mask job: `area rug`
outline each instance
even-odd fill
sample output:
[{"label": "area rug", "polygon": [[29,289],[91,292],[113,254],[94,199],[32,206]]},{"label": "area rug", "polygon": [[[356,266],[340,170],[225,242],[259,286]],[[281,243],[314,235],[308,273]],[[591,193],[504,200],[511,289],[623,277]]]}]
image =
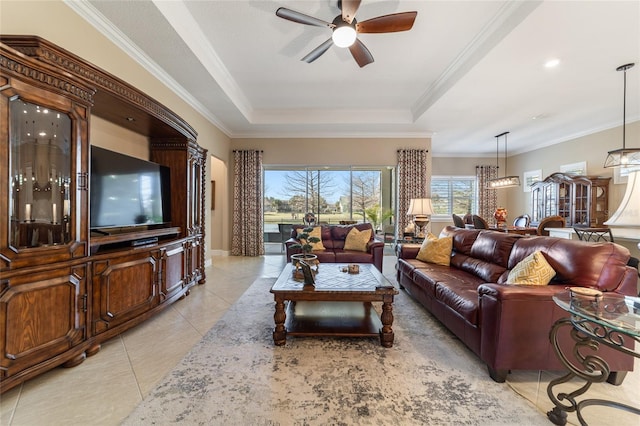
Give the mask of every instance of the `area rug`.
[{"label": "area rug", "polygon": [[383,348],[377,338],[317,338],[289,337],[285,346],[275,347],[272,339],[274,302],[269,290],[275,279],[258,279],[223,317],[124,421],[125,425],[160,425],[176,423],[194,425],[403,425],[549,425],[546,416],[504,384],[495,383],[489,378],[485,366],[457,339],[403,292],[398,295],[394,307],[395,342],[393,348]]}]

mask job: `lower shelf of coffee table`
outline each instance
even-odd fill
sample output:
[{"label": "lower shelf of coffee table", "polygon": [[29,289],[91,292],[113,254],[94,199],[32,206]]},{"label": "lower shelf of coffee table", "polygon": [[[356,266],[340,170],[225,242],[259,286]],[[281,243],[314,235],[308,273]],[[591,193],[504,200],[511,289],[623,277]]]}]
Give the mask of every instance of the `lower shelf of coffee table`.
[{"label": "lower shelf of coffee table", "polygon": [[378,314],[370,302],[340,302],[318,301],[290,301],[287,305],[285,327],[288,335],[297,336],[344,336],[348,337],[369,336],[378,336],[382,325]]}]

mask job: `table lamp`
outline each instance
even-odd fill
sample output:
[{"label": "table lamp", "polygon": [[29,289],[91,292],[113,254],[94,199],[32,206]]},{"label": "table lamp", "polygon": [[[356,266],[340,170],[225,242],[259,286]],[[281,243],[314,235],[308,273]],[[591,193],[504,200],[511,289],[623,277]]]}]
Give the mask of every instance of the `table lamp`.
[{"label": "table lamp", "polygon": [[604,224],[610,227],[636,228],[640,228],[640,168],[632,168],[628,174],[628,180],[624,196],[618,208]]},{"label": "table lamp", "polygon": [[433,214],[433,210],[432,206],[431,199],[427,198],[418,198],[410,200],[410,204],[407,213],[408,216],[413,216],[413,221],[416,227],[416,236],[419,238],[424,238],[424,228],[429,222],[429,216]]}]

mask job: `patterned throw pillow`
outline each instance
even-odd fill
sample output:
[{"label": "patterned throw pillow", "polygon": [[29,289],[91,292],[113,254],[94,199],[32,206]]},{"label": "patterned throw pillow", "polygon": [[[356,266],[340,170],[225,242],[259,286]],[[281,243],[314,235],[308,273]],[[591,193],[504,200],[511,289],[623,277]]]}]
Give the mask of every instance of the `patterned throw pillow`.
[{"label": "patterned throw pillow", "polygon": [[521,261],[509,272],[506,284],[547,285],[556,274],[555,270],[551,267],[543,255],[540,251],[536,251],[525,258]]},{"label": "patterned throw pillow", "polygon": [[436,238],[433,234],[429,234],[425,239],[416,257],[416,259],[426,262],[446,266],[450,265],[451,254],[453,245],[453,237]]},{"label": "patterned throw pillow", "polygon": [[[309,243],[312,247],[312,251],[325,250],[325,248],[322,242],[321,233],[321,226],[317,226],[312,228],[312,230],[308,235],[309,238],[313,237],[317,237],[320,241],[316,243]],[[304,233],[303,229],[298,229],[298,235]],[[301,244],[306,244],[306,239],[300,239]]]},{"label": "patterned throw pillow", "polygon": [[345,240],[344,250],[349,250],[365,252],[367,251],[367,244],[371,237],[371,229],[368,229],[361,231],[354,227],[349,232]]}]

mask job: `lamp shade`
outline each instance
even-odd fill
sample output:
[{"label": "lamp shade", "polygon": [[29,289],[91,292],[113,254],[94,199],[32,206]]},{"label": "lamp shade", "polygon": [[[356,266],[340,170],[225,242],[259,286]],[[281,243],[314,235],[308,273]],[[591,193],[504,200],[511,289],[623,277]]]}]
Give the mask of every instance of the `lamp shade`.
[{"label": "lamp shade", "polygon": [[487,189],[495,189],[511,187],[520,186],[520,180],[518,176],[505,176],[505,177],[493,179],[487,182]]},{"label": "lamp shade", "polygon": [[407,212],[407,216],[425,216],[432,215],[433,211],[431,199],[427,198],[417,198],[412,200],[411,198],[409,208]]},{"label": "lamp shade", "polygon": [[614,214],[603,224],[613,227],[625,227],[640,228],[640,168],[629,172],[627,185],[625,194],[620,205]]},{"label": "lamp shade", "polygon": [[609,151],[605,161],[604,168],[612,167],[617,167],[640,166],[640,148],[623,148]]}]

